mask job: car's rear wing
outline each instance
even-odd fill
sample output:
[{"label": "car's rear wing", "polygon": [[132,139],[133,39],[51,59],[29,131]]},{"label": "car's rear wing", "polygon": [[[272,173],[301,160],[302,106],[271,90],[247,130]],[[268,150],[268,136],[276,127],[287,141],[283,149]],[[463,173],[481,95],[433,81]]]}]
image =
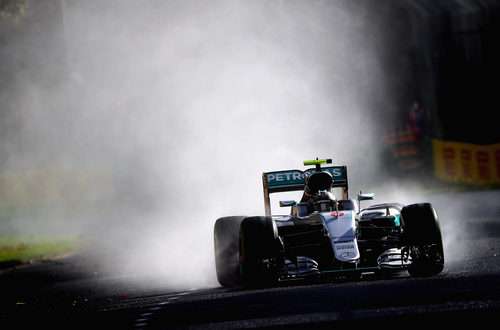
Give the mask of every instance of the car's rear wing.
[{"label": "car's rear wing", "polygon": [[[316,171],[316,169],[309,169],[305,171],[295,170],[289,170],[263,173],[263,189],[264,195],[265,215],[271,215],[270,199],[269,195],[272,193],[303,190],[305,186],[305,182],[306,174]],[[333,166],[331,167],[325,167],[321,168],[321,171],[329,172],[332,176],[333,179],[332,188],[342,188],[342,199],[348,199],[348,191],[347,168],[346,166]]]}]

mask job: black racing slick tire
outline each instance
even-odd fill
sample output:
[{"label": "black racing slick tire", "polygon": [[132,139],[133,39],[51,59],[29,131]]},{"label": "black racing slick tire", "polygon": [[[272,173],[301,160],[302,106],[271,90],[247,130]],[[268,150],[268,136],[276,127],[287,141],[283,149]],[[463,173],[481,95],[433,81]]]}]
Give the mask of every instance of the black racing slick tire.
[{"label": "black racing slick tire", "polygon": [[239,276],[239,232],[241,223],[245,217],[243,216],[232,216],[230,217],[218,218],[214,226],[214,247],[216,271],[218,281],[222,286],[229,287],[240,284]]},{"label": "black racing slick tire", "polygon": [[428,203],[406,205],[401,212],[403,223],[403,240],[408,246],[412,262],[408,267],[408,271],[411,276],[430,276],[438,274],[444,269],[444,254],[442,238],[439,220],[436,212],[432,205]]},{"label": "black racing slick tire", "polygon": [[269,286],[275,284],[278,280],[280,245],[276,223],[271,217],[262,216],[244,218],[240,227],[240,273],[244,284],[252,286]]}]

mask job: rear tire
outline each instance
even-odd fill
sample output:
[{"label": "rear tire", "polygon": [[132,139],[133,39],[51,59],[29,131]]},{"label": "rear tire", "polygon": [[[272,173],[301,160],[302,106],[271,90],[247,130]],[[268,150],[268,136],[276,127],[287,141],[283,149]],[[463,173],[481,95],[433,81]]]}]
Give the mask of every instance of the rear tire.
[{"label": "rear tire", "polygon": [[437,214],[432,205],[428,203],[421,203],[419,204],[412,204],[404,207],[401,212],[403,223],[403,239],[410,249],[410,255],[412,262],[408,267],[408,271],[411,276],[430,276],[438,274],[444,269],[444,253],[440,226]]},{"label": "rear tire", "polygon": [[217,220],[214,227],[214,247],[216,270],[218,280],[221,285],[227,287],[238,285],[240,283],[239,276],[239,231],[241,223],[245,217],[243,216],[234,216],[230,217],[224,217]]},{"label": "rear tire", "polygon": [[244,284],[252,286],[269,286],[275,284],[278,280],[280,246],[276,224],[271,217],[248,217],[242,221],[240,229],[240,273]]}]

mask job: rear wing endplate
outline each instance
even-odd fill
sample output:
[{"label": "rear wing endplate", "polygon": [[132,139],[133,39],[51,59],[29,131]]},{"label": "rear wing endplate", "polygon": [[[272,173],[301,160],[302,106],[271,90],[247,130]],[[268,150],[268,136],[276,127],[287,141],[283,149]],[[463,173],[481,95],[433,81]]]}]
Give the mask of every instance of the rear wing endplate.
[{"label": "rear wing endplate", "polygon": [[[270,199],[269,195],[272,193],[280,192],[304,190],[306,176],[310,173],[316,171],[315,169],[309,169],[305,171],[295,170],[289,170],[263,173],[262,180],[263,178],[263,185],[265,212],[266,215],[271,215]],[[348,199],[348,191],[347,168],[346,166],[333,166],[331,167],[322,167],[321,171],[329,172],[331,174],[333,179],[332,188],[342,188],[342,199]]]}]

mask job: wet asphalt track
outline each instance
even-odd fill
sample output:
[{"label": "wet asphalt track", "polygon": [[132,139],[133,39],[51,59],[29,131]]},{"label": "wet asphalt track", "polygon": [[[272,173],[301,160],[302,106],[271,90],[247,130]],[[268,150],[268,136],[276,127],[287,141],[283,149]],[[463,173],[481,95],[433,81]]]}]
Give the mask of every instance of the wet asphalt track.
[{"label": "wet asphalt track", "polygon": [[429,278],[410,278],[403,272],[392,278],[377,278],[369,275],[356,282],[337,282],[311,285],[297,284],[265,289],[224,288],[178,291],[165,287],[137,289],[140,282],[155,282],[154,278],[142,275],[115,277],[93,271],[85,257],[80,255],[0,273],[0,319],[4,329],[16,329],[43,325],[62,328],[158,329],[165,328],[210,328],[219,329],[281,327],[311,328],[356,325],[430,326],[435,322],[445,321],[447,325],[470,325],[495,324],[500,314],[500,206],[491,203],[498,197],[498,192],[487,192],[488,208],[478,216],[470,217],[485,206],[482,201],[470,202],[469,196],[482,197],[485,193],[467,194],[467,208],[453,214],[453,222],[444,218],[452,215],[443,207],[448,206],[456,210],[459,205],[450,205],[448,199],[438,199],[434,202],[440,214],[446,246],[446,266],[442,274]]}]

